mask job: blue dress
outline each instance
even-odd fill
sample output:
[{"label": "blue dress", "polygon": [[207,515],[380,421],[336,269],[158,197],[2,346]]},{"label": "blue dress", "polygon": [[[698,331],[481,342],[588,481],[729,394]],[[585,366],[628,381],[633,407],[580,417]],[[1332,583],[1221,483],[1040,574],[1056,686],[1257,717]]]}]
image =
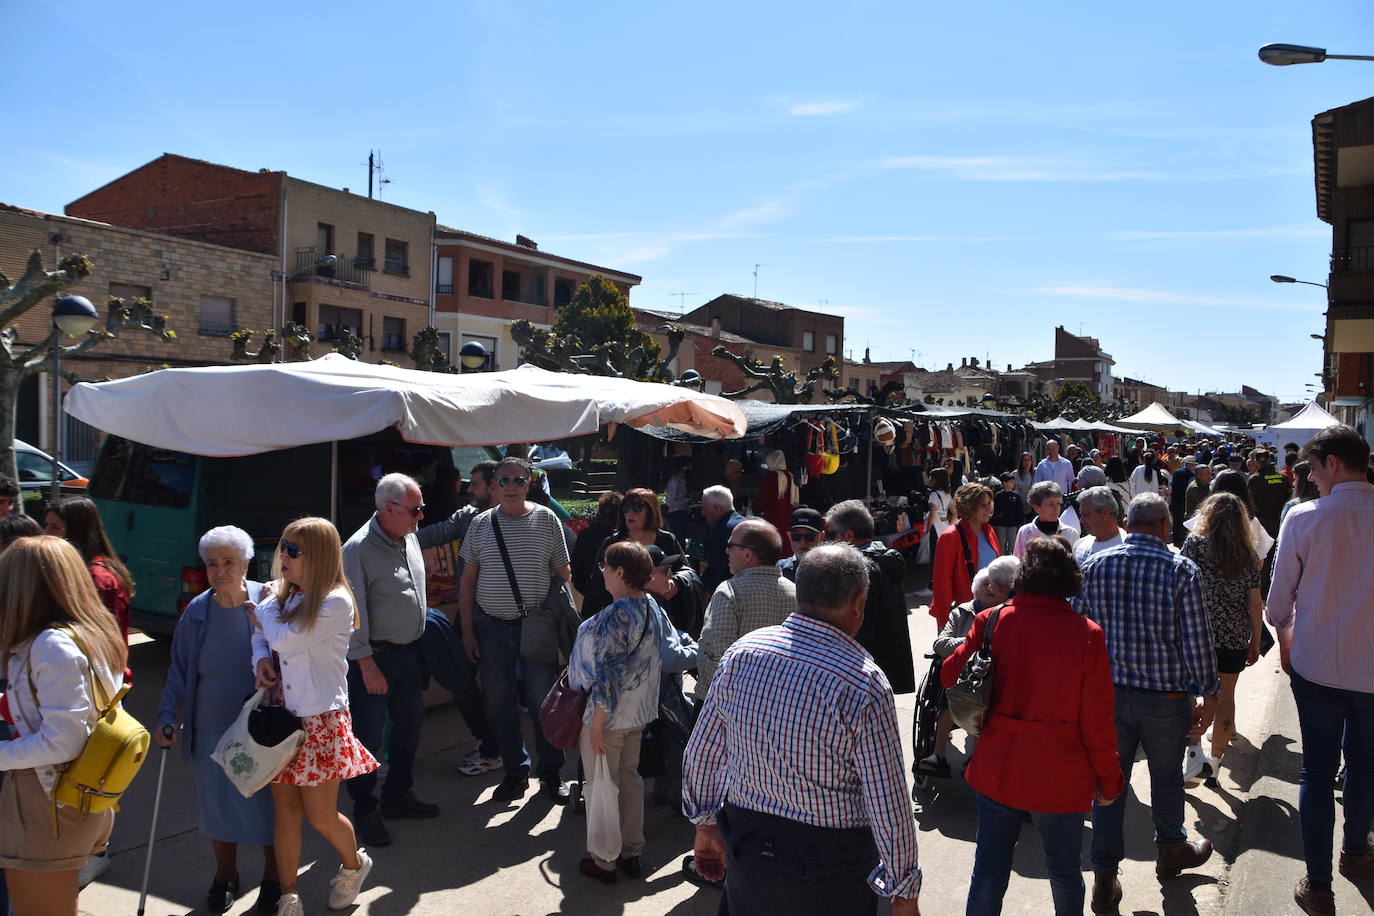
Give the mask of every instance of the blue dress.
[{"label": "blue dress", "polygon": [[250,626],[243,606],[231,609],[224,608],[210,598],[205,631],[198,659],[198,680],[194,704],[192,757],[195,771],[197,821],[201,833],[215,841],[263,846],[273,844],[273,805],[270,790],[264,789],[245,799],[226,777],[222,769],[210,756],[223,733],[236,719],[246,698],[255,689],[251,661]]}]

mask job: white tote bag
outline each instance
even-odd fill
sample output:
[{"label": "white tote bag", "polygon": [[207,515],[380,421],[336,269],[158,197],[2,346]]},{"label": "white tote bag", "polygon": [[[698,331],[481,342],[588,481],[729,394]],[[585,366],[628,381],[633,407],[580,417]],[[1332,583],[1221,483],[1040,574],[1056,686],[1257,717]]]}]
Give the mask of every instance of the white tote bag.
[{"label": "white tote bag", "polygon": [[612,780],[606,757],[602,754],[597,754],[593,768],[591,791],[586,800],[588,852],[601,861],[615,862],[620,854],[622,841],[619,822],[618,789]]},{"label": "white tote bag", "polygon": [[304,730],[298,730],[276,746],[264,746],[255,741],[249,732],[249,715],[267,696],[268,688],[259,688],[244,704],[234,723],[226,730],[210,757],[224,770],[228,779],[244,797],[250,797],[271,782],[290,764],[305,737]]}]

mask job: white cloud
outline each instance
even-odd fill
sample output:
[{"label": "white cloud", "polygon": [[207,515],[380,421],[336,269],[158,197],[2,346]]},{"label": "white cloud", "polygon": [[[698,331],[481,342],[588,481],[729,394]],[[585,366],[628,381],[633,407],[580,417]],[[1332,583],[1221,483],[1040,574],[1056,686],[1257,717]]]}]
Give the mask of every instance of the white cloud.
[{"label": "white cloud", "polygon": [[797,116],[829,116],[854,110],[860,106],[861,102],[855,99],[822,99],[790,104],[787,110],[790,115]]},{"label": "white cloud", "polygon": [[1187,177],[1178,173],[1156,170],[1071,166],[1033,157],[991,156],[956,157],[948,156],[902,156],[880,159],[877,166],[884,169],[924,171],[941,174],[956,180],[971,181],[1084,182],[1096,183],[1133,180],[1156,181]]},{"label": "white cloud", "polygon": [[753,206],[741,209],[726,215],[719,220],[719,226],[732,228],[757,225],[770,222],[774,222],[791,214],[795,208],[791,201],[778,199],[761,202]]},{"label": "white cloud", "polygon": [[1205,239],[1283,237],[1312,237],[1329,235],[1330,228],[1314,225],[1296,225],[1279,227],[1260,227],[1239,229],[1191,230],[1124,230],[1107,233],[1109,238],[1130,241],[1170,240],[1175,239]]},{"label": "white cloud", "polygon": [[1108,284],[1088,282],[1084,283],[1067,283],[1038,288],[1031,291],[1039,294],[1091,298],[1143,304],[1196,306],[1295,311],[1322,311],[1321,304],[1305,304],[1300,301],[1281,301],[1246,299],[1166,290],[1120,287]]}]

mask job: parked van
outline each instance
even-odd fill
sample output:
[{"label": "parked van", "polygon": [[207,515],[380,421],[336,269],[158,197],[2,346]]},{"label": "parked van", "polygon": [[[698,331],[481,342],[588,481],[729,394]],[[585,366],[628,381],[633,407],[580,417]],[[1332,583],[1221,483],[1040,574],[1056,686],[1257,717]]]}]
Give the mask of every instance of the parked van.
[{"label": "parked van", "polygon": [[406,473],[420,482],[429,523],[445,518],[458,508],[457,483],[476,463],[500,456],[497,450],[488,446],[442,447],[407,443],[392,429],[371,436],[232,458],[208,458],[140,444],[114,436],[108,436],[91,477],[89,495],[97,505],[110,538],[137,583],[131,622],[152,635],[170,634],[187,603],[209,586],[197,546],[201,533],[218,525],[237,525],[253,537],[257,552],[248,575],[259,580],[268,579],[277,539],[287,523],[305,515],[331,516],[331,503],[341,538],[345,540],[374,512],[373,493],[377,479],[390,472]]}]

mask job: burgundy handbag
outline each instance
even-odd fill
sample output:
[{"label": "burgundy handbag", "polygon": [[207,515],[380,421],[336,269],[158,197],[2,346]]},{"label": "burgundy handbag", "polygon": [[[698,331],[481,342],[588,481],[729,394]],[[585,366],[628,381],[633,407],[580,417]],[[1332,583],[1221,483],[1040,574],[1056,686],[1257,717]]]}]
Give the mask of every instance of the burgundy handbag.
[{"label": "burgundy handbag", "polygon": [[[539,706],[539,721],[546,741],[555,748],[567,750],[577,746],[579,739],[589,692],[573,689],[570,685],[568,668],[566,666]],[[649,610],[646,606],[644,627],[639,639],[628,655],[633,658],[647,633]]]}]

